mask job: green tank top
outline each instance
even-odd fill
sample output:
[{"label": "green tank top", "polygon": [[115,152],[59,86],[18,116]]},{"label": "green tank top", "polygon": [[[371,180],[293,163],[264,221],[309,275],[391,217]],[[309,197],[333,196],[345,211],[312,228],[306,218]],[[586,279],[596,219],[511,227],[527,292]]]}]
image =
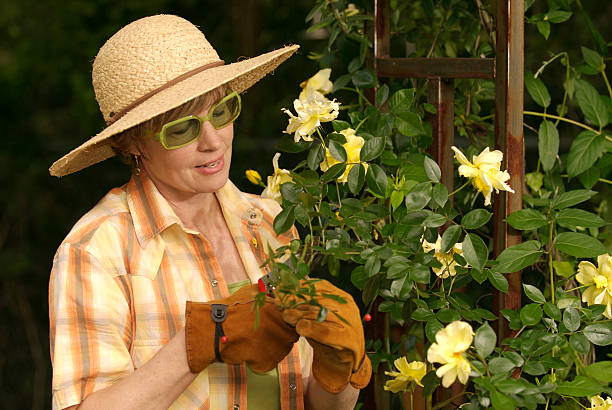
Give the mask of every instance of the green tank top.
[{"label": "green tank top", "polygon": [[[277,368],[265,373],[257,373],[252,371],[247,364],[246,368],[247,382],[247,402],[249,409],[281,410],[280,401],[280,386],[278,376]],[[234,293],[242,287],[250,284],[249,280],[242,281],[228,284],[228,289],[230,294]]]}]

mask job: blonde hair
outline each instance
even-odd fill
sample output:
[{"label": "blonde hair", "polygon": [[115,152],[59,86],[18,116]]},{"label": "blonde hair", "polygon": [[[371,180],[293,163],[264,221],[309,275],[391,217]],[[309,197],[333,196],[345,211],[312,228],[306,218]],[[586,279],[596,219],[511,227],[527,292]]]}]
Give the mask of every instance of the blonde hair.
[{"label": "blonde hair", "polygon": [[133,163],[133,157],[130,150],[134,143],[138,148],[143,138],[148,138],[147,135],[161,130],[162,126],[167,123],[188,115],[201,112],[205,108],[222,99],[226,94],[227,86],[221,86],[208,92],[177,107],[155,117],[143,123],[137,125],[113,137],[111,145],[116,154],[121,156],[129,163]]}]

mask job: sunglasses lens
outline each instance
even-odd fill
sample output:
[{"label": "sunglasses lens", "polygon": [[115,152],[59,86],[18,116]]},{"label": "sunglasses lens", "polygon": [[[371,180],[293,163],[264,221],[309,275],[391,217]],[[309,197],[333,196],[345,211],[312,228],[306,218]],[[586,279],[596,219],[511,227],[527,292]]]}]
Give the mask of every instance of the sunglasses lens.
[{"label": "sunglasses lens", "polygon": [[239,97],[240,96],[236,95],[231,98],[222,102],[218,105],[214,107],[210,116],[210,121],[213,126],[217,129],[223,128],[228,125],[235,120],[238,116],[240,112],[240,102]]},{"label": "sunglasses lens", "polygon": [[184,120],[171,125],[167,127],[162,131],[165,136],[165,140],[166,144],[169,148],[182,146],[192,141],[198,137],[200,129],[200,122],[194,118],[185,118]]}]

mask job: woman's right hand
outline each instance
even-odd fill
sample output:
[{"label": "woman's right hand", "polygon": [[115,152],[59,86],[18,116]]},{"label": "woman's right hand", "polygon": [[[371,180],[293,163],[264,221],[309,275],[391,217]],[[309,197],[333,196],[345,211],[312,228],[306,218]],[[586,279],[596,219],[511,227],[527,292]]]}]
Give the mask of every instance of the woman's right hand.
[{"label": "woman's right hand", "polygon": [[[218,361],[229,364],[247,363],[251,370],[262,373],[272,370],[291,350],[299,337],[294,328],[288,325],[282,318],[282,313],[275,305],[272,298],[267,296],[263,307],[259,308],[257,329],[255,326],[255,298],[258,293],[257,285],[253,284],[242,288],[231,296],[214,301],[204,303],[188,301],[186,307],[186,321],[185,332],[187,357],[190,370],[194,373],[200,372],[213,362]],[[213,319],[213,312],[218,319]]]}]

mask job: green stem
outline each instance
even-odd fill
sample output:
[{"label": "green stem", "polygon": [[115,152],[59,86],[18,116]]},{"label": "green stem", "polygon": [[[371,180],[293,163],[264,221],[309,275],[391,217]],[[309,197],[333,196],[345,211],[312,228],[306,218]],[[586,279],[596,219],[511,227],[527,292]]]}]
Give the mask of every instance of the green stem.
[{"label": "green stem", "polygon": [[455,190],[447,196],[449,196],[449,197],[455,194],[461,190],[470,183],[469,179],[467,182],[462,185],[462,186]]},{"label": "green stem", "polygon": [[596,130],[586,125],[579,122],[562,117],[550,114],[530,111],[524,111],[523,113],[526,115],[531,115],[549,118],[557,119],[561,121],[567,122],[572,124],[583,128],[593,132],[599,135],[601,133]]},{"label": "green stem", "polygon": [[433,405],[432,410],[442,409],[443,408],[447,405],[451,403],[456,399],[466,394],[466,393],[465,389],[464,391],[444,401],[445,402],[437,403],[434,407]]},{"label": "green stem", "polygon": [[608,91],[609,93],[610,98],[612,98],[612,89],[604,70],[602,70],[601,73],[605,83]]},{"label": "green stem", "polygon": [[[392,354],[391,353],[390,342],[390,317],[389,313],[385,313],[385,320],[384,324],[385,328],[385,350],[388,355]],[[389,371],[393,370],[390,362],[387,362],[388,367]]]},{"label": "green stem", "polygon": [[551,300],[554,305],[555,303],[555,290],[554,279],[553,258],[553,254],[552,250],[553,244],[553,224],[551,221],[550,225],[549,234],[549,245],[551,249],[551,252],[549,252],[549,268],[550,274],[551,296]]},{"label": "green stem", "polygon": [[601,182],[602,182],[612,185],[612,181],[607,179],[601,178],[597,179]]}]

